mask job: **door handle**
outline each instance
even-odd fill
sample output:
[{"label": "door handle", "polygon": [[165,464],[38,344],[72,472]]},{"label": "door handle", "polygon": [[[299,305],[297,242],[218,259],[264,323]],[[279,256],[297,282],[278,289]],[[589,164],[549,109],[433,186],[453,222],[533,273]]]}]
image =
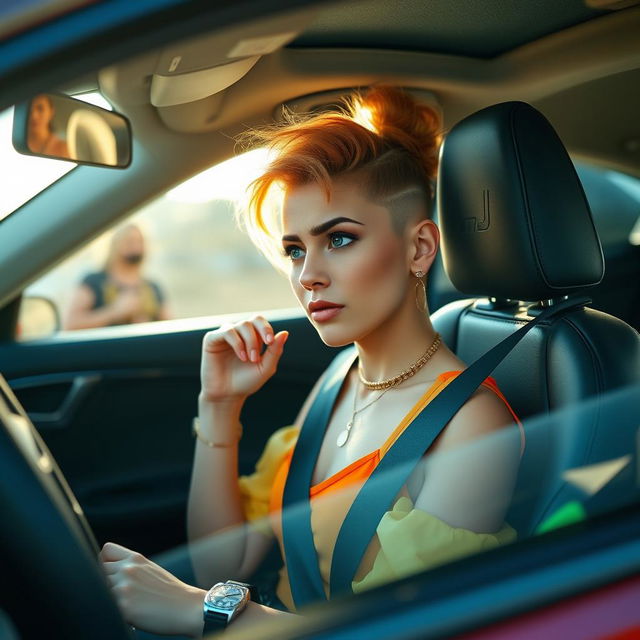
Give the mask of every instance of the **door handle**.
[{"label": "door handle", "polygon": [[[47,429],[63,429],[68,427],[72,422],[73,418],[83,401],[88,395],[102,380],[102,376],[94,374],[92,375],[80,375],[74,378],[71,383],[68,392],[59,406],[56,410],[47,412],[28,412],[30,419],[38,428]],[[33,383],[29,385],[24,384],[33,388],[38,388]],[[23,385],[17,385],[13,388],[18,389]]]}]

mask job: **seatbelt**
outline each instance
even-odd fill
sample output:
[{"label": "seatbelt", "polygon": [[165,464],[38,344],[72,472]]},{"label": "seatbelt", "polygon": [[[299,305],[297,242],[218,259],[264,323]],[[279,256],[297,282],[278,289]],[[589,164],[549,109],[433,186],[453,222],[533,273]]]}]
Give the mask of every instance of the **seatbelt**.
[{"label": "seatbelt", "polygon": [[344,380],[357,354],[356,348],[348,348],[340,352],[331,363],[325,374],[325,378],[314,401],[311,406],[301,428],[293,453],[283,494],[282,509],[282,533],[284,550],[292,596],[297,607],[322,599],[326,599],[322,578],[319,570],[311,526],[311,514],[309,498],[312,476],[332,410]]},{"label": "seatbelt", "polygon": [[[341,526],[334,549],[330,577],[330,597],[351,592],[351,582],[383,516],[415,467],[440,433],[461,407],[532,327],[560,313],[591,302],[590,298],[580,297],[558,303],[548,308],[482,356],[460,374],[431,401],[402,433],[380,461],[376,468],[361,488]],[[283,497],[283,545],[292,595],[297,608],[326,598],[313,541],[309,495],[314,468],[337,395],[356,355],[353,350],[344,350],[331,365],[325,380],[302,426],[292,459]]]}]

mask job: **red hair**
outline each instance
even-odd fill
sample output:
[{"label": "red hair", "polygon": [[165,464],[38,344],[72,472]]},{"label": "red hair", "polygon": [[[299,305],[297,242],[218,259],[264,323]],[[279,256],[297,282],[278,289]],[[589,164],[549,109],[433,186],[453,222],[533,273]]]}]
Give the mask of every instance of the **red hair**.
[{"label": "red hair", "polygon": [[438,153],[441,138],[439,117],[431,107],[419,103],[402,89],[388,86],[376,86],[363,95],[357,93],[347,100],[345,109],[303,117],[288,114],[284,125],[251,132],[252,139],[267,146],[273,158],[265,170],[249,187],[248,207],[244,214],[245,225],[252,239],[275,265],[279,266],[274,250],[279,244],[274,223],[274,209],[265,205],[274,187],[279,187],[286,194],[287,190],[310,183],[316,183],[325,191],[328,201],[331,196],[332,179],[357,173],[367,196],[373,200],[380,200],[409,189],[419,189],[424,199],[425,209],[429,212],[432,195],[431,181],[436,177]]}]

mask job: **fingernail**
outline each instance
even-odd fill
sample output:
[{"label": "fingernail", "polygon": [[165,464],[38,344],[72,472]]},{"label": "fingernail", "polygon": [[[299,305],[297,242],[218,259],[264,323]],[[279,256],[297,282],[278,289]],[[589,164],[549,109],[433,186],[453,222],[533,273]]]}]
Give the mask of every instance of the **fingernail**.
[{"label": "fingernail", "polygon": [[269,344],[273,343],[274,339],[273,335],[270,333],[269,332],[266,336],[266,342]]},{"label": "fingernail", "polygon": [[240,356],[241,360],[246,361],[247,359],[247,355],[246,351],[243,350],[240,352]]},{"label": "fingernail", "polygon": [[257,362],[258,358],[258,354],[256,350],[252,350],[251,353],[251,360],[255,362]]}]

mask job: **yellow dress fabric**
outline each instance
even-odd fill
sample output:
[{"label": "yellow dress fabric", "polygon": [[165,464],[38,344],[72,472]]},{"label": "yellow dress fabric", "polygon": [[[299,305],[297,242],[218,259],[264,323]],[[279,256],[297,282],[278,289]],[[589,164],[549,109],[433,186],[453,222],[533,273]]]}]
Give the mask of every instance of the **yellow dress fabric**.
[{"label": "yellow dress fabric", "polygon": [[[451,526],[434,516],[415,508],[405,487],[393,506],[381,519],[374,537],[366,550],[352,584],[353,592],[360,592],[386,582],[515,540],[517,532],[506,524],[496,533],[479,533]],[[420,412],[459,372],[446,372],[428,389],[396,428],[383,447],[364,456],[324,481],[310,488],[312,532],[325,592],[329,597],[329,576],[334,545],[340,526],[359,490],[391,445]],[[262,533],[275,535],[284,557],[280,512],[284,487],[293,450],[299,431],[296,426],[287,426],[278,430],[270,437],[253,474],[241,477],[239,483],[246,518]],[[295,610],[285,563],[280,573],[276,594],[289,610]],[[491,377],[482,383],[494,391],[507,405],[520,429],[522,450],[524,446],[524,433],[520,422]]]},{"label": "yellow dress fabric", "polygon": [[353,592],[357,593],[376,586],[396,580],[402,577],[453,561],[458,558],[490,549],[494,547],[514,541],[517,535],[515,530],[506,523],[497,533],[477,533],[466,529],[453,527],[436,517],[414,507],[410,498],[403,496],[396,501],[391,511],[386,512],[380,522],[376,531],[380,547],[370,570],[363,579],[352,581]]},{"label": "yellow dress fabric", "polygon": [[[358,593],[382,584],[479,552],[514,541],[517,535],[514,529],[506,524],[496,533],[477,533],[466,529],[453,527],[436,517],[414,507],[410,498],[404,494],[396,502],[391,510],[386,512],[377,528],[377,539],[369,548],[363,561],[371,567],[364,577],[352,582],[353,593]],[[271,489],[277,472],[291,452],[298,436],[298,429],[293,426],[286,426],[276,431],[270,438],[253,474],[240,477],[240,487],[246,519],[265,535],[273,535],[273,530],[268,518]],[[282,580],[277,594],[290,609],[295,610],[287,584],[282,585]],[[333,511],[335,503],[323,512]],[[329,564],[329,557],[322,564]]]},{"label": "yellow dress fabric", "polygon": [[299,431],[295,426],[286,426],[279,429],[271,435],[257,463],[253,474],[239,477],[239,485],[242,503],[246,519],[254,524],[258,530],[268,535],[273,533],[267,519],[272,486],[277,472],[285,458],[291,451],[297,439]]}]

